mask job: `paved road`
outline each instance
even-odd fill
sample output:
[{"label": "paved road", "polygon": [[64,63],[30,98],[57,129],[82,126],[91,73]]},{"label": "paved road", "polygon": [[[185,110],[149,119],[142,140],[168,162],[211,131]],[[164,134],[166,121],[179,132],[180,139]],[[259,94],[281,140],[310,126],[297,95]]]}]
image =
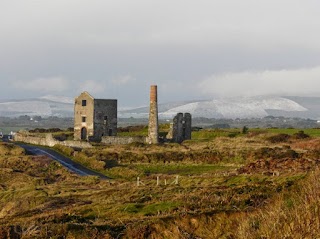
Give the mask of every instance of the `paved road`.
[{"label": "paved road", "polygon": [[[16,142],[12,142],[15,144],[25,149],[27,153],[34,155],[45,155],[58,162],[65,167],[70,171],[82,176],[97,176],[101,178],[102,179],[109,179],[109,178],[102,174],[91,170],[78,163],[75,162],[69,158],[64,156],[61,154],[53,150],[47,148]],[[2,140],[4,141],[8,141],[8,137],[4,136]]]}]

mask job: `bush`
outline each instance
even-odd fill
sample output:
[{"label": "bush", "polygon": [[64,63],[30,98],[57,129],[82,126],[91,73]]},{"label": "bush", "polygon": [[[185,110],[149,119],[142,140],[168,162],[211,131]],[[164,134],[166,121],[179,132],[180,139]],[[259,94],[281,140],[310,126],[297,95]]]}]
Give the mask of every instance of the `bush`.
[{"label": "bush", "polygon": [[244,126],[242,129],[242,134],[247,134],[249,129],[247,126]]},{"label": "bush", "polygon": [[56,144],[53,148],[58,151],[65,155],[71,157],[69,156],[73,156],[74,152],[74,149],[66,146]]},{"label": "bush", "polygon": [[25,150],[22,148],[13,144],[9,143],[0,143],[0,155],[12,155],[16,156],[23,155],[25,154]]},{"label": "bush", "polygon": [[267,138],[268,141],[272,143],[276,143],[287,142],[290,140],[290,135],[286,134],[277,134],[279,135],[275,135]]},{"label": "bush", "polygon": [[254,153],[254,157],[258,159],[265,159],[270,158],[275,159],[294,158],[299,158],[300,156],[300,154],[295,151],[291,149],[285,148],[278,148],[280,147],[272,148],[264,147],[259,149]]},{"label": "bush", "polygon": [[299,131],[299,132],[294,134],[293,137],[293,138],[298,139],[303,139],[310,138],[310,136],[309,135],[304,133],[304,131]]}]

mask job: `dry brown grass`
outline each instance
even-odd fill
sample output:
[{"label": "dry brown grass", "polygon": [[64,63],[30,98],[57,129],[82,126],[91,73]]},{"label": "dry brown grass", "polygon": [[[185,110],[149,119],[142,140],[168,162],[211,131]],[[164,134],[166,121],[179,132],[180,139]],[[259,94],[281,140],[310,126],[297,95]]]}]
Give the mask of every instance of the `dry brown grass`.
[{"label": "dry brown grass", "polygon": [[310,138],[312,139],[300,140],[295,142],[291,144],[291,147],[294,148],[305,150],[319,150],[320,148],[320,138]]},{"label": "dry brown grass", "polygon": [[25,154],[25,150],[12,144],[8,143],[0,142],[0,156],[12,156],[23,155]]},{"label": "dry brown grass", "polygon": [[[293,188],[292,188],[272,197],[268,204],[255,210],[250,210],[246,212],[217,212],[212,215],[208,214],[196,215],[185,214],[178,217],[166,220],[157,221],[156,223],[145,225],[138,227],[133,226],[128,228],[129,232],[125,238],[209,238],[235,238],[239,239],[254,238],[319,238],[320,220],[319,208],[320,194],[320,184],[318,179],[320,175],[320,170],[317,170],[309,174],[306,180],[302,181]],[[147,237],[138,237],[139,233],[141,235],[147,235]]]},{"label": "dry brown grass", "polygon": [[[0,228],[0,237],[15,230],[23,238],[90,238],[253,238],[316,238],[319,227],[318,203],[319,199],[319,184],[317,179],[320,175],[319,169],[304,178],[307,173],[315,169],[316,165],[298,170],[299,162],[312,162],[318,157],[314,152],[319,141],[314,139],[293,139],[291,148],[285,143],[274,144],[266,141],[267,133],[236,137],[217,137],[211,140],[187,141],[182,144],[149,145],[101,146],[76,152],[66,148],[59,149],[68,154],[78,157],[92,167],[113,175],[117,178],[111,181],[101,181],[95,177],[79,177],[70,173],[56,163],[44,157],[25,156],[23,150],[9,144],[0,144],[4,148],[0,156]],[[263,171],[253,170],[246,174],[240,174],[236,170],[252,163],[261,164],[263,169],[266,161],[273,161],[277,163],[292,162],[279,167],[279,175],[263,175]],[[179,185],[172,184],[176,172],[180,172]],[[144,185],[136,187],[136,176],[140,177]],[[161,186],[156,186],[156,176],[161,178]],[[169,183],[164,186],[164,178]],[[105,163],[101,168],[100,162]]]},{"label": "dry brown grass", "polygon": [[239,230],[240,238],[318,238],[320,235],[320,215],[319,211],[320,193],[320,184],[319,182],[320,170],[318,169],[310,174],[306,179],[289,192],[282,193],[274,198],[273,202],[269,204],[264,208],[259,210],[248,217],[248,219],[239,224]]}]

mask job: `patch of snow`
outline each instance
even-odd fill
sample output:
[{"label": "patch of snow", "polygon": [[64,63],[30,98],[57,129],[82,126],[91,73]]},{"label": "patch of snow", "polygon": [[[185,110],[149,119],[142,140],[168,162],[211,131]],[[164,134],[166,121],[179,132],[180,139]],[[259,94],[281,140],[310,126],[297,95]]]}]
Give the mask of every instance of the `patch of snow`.
[{"label": "patch of snow", "polygon": [[0,103],[0,111],[2,112],[6,112],[11,113],[9,112],[14,112],[31,115],[46,115],[48,116],[52,114],[52,112],[50,106],[47,102],[33,101],[22,101],[20,102],[8,102]]},{"label": "patch of snow", "polygon": [[45,95],[47,96],[43,96],[38,99],[43,99],[55,102],[70,104],[74,104],[74,99],[70,97],[61,96],[49,95]]},{"label": "patch of snow", "polygon": [[221,99],[217,100],[196,102],[187,104],[170,109],[158,115],[165,118],[174,117],[178,113],[182,113],[187,112],[197,117],[218,118],[262,118],[268,116],[267,110],[297,111],[307,111],[307,109],[295,102],[291,100],[279,97],[258,97],[246,98],[240,97],[242,98],[237,98]]}]

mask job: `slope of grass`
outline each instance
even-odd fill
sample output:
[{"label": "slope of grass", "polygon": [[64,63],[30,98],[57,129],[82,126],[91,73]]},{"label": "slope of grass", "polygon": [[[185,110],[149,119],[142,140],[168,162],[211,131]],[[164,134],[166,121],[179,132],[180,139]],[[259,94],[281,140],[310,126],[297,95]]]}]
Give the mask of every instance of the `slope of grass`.
[{"label": "slope of grass", "polygon": [[[320,139],[291,139],[290,146],[286,143],[271,143],[266,139],[275,133],[264,132],[236,136],[216,136],[206,140],[187,141],[182,144],[147,145],[135,144],[120,146],[98,146],[80,151],[62,147],[58,149],[93,168],[96,168],[108,175],[112,175],[114,179],[110,181],[102,181],[95,177],[79,177],[70,173],[58,164],[44,157],[27,156],[20,148],[10,144],[0,144],[0,238],[9,233],[16,233],[21,238],[185,238],[284,238],[282,236],[304,238],[317,238],[320,225],[318,209],[319,193],[317,162],[319,154],[315,151],[320,144]],[[137,176],[140,180],[137,186]]]}]

